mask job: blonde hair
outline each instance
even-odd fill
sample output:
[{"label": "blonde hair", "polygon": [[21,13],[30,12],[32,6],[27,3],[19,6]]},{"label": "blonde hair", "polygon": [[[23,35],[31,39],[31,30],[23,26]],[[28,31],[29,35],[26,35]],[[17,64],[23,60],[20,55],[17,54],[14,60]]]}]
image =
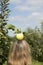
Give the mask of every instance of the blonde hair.
[{"label": "blonde hair", "polygon": [[31,54],[29,44],[24,40],[20,41],[17,41],[15,42],[10,50],[8,58],[8,65],[31,65]]}]

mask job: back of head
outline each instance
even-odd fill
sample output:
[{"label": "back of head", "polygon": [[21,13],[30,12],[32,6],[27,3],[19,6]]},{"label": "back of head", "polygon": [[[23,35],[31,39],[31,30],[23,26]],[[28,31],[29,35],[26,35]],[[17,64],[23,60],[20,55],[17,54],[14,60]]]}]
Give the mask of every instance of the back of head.
[{"label": "back of head", "polygon": [[11,49],[10,50],[8,60],[8,65],[31,65],[31,53],[30,48],[28,43],[24,40],[19,41],[17,40],[13,45]]}]

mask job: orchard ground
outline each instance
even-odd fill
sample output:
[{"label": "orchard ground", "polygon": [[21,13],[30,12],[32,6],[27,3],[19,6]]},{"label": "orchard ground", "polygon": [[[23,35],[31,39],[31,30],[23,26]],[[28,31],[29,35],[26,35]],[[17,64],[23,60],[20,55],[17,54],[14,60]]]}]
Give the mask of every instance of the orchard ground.
[{"label": "orchard ground", "polygon": [[33,60],[32,65],[43,65],[43,62],[40,62]]}]

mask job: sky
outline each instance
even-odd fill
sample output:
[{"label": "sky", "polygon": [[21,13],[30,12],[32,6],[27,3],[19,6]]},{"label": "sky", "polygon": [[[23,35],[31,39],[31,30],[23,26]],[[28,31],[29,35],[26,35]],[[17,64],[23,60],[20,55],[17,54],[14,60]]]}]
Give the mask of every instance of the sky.
[{"label": "sky", "polygon": [[[27,29],[29,27],[34,29],[36,26],[40,27],[41,20],[42,22],[43,20],[43,0],[11,0],[9,1],[10,5],[9,3],[9,9],[11,10],[8,20],[8,24],[12,24],[16,26],[17,28],[21,28],[23,31]],[[11,30],[9,33],[10,35]],[[12,33],[12,35],[13,35],[13,34]]]}]

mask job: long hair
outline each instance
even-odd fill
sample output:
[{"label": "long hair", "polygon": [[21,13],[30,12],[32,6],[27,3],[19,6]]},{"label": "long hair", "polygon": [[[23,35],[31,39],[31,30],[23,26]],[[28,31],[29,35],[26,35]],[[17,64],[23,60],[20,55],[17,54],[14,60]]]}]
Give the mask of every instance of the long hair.
[{"label": "long hair", "polygon": [[8,61],[8,65],[31,65],[31,53],[29,45],[25,40],[21,40],[23,41],[16,41],[13,45],[9,52]]}]

